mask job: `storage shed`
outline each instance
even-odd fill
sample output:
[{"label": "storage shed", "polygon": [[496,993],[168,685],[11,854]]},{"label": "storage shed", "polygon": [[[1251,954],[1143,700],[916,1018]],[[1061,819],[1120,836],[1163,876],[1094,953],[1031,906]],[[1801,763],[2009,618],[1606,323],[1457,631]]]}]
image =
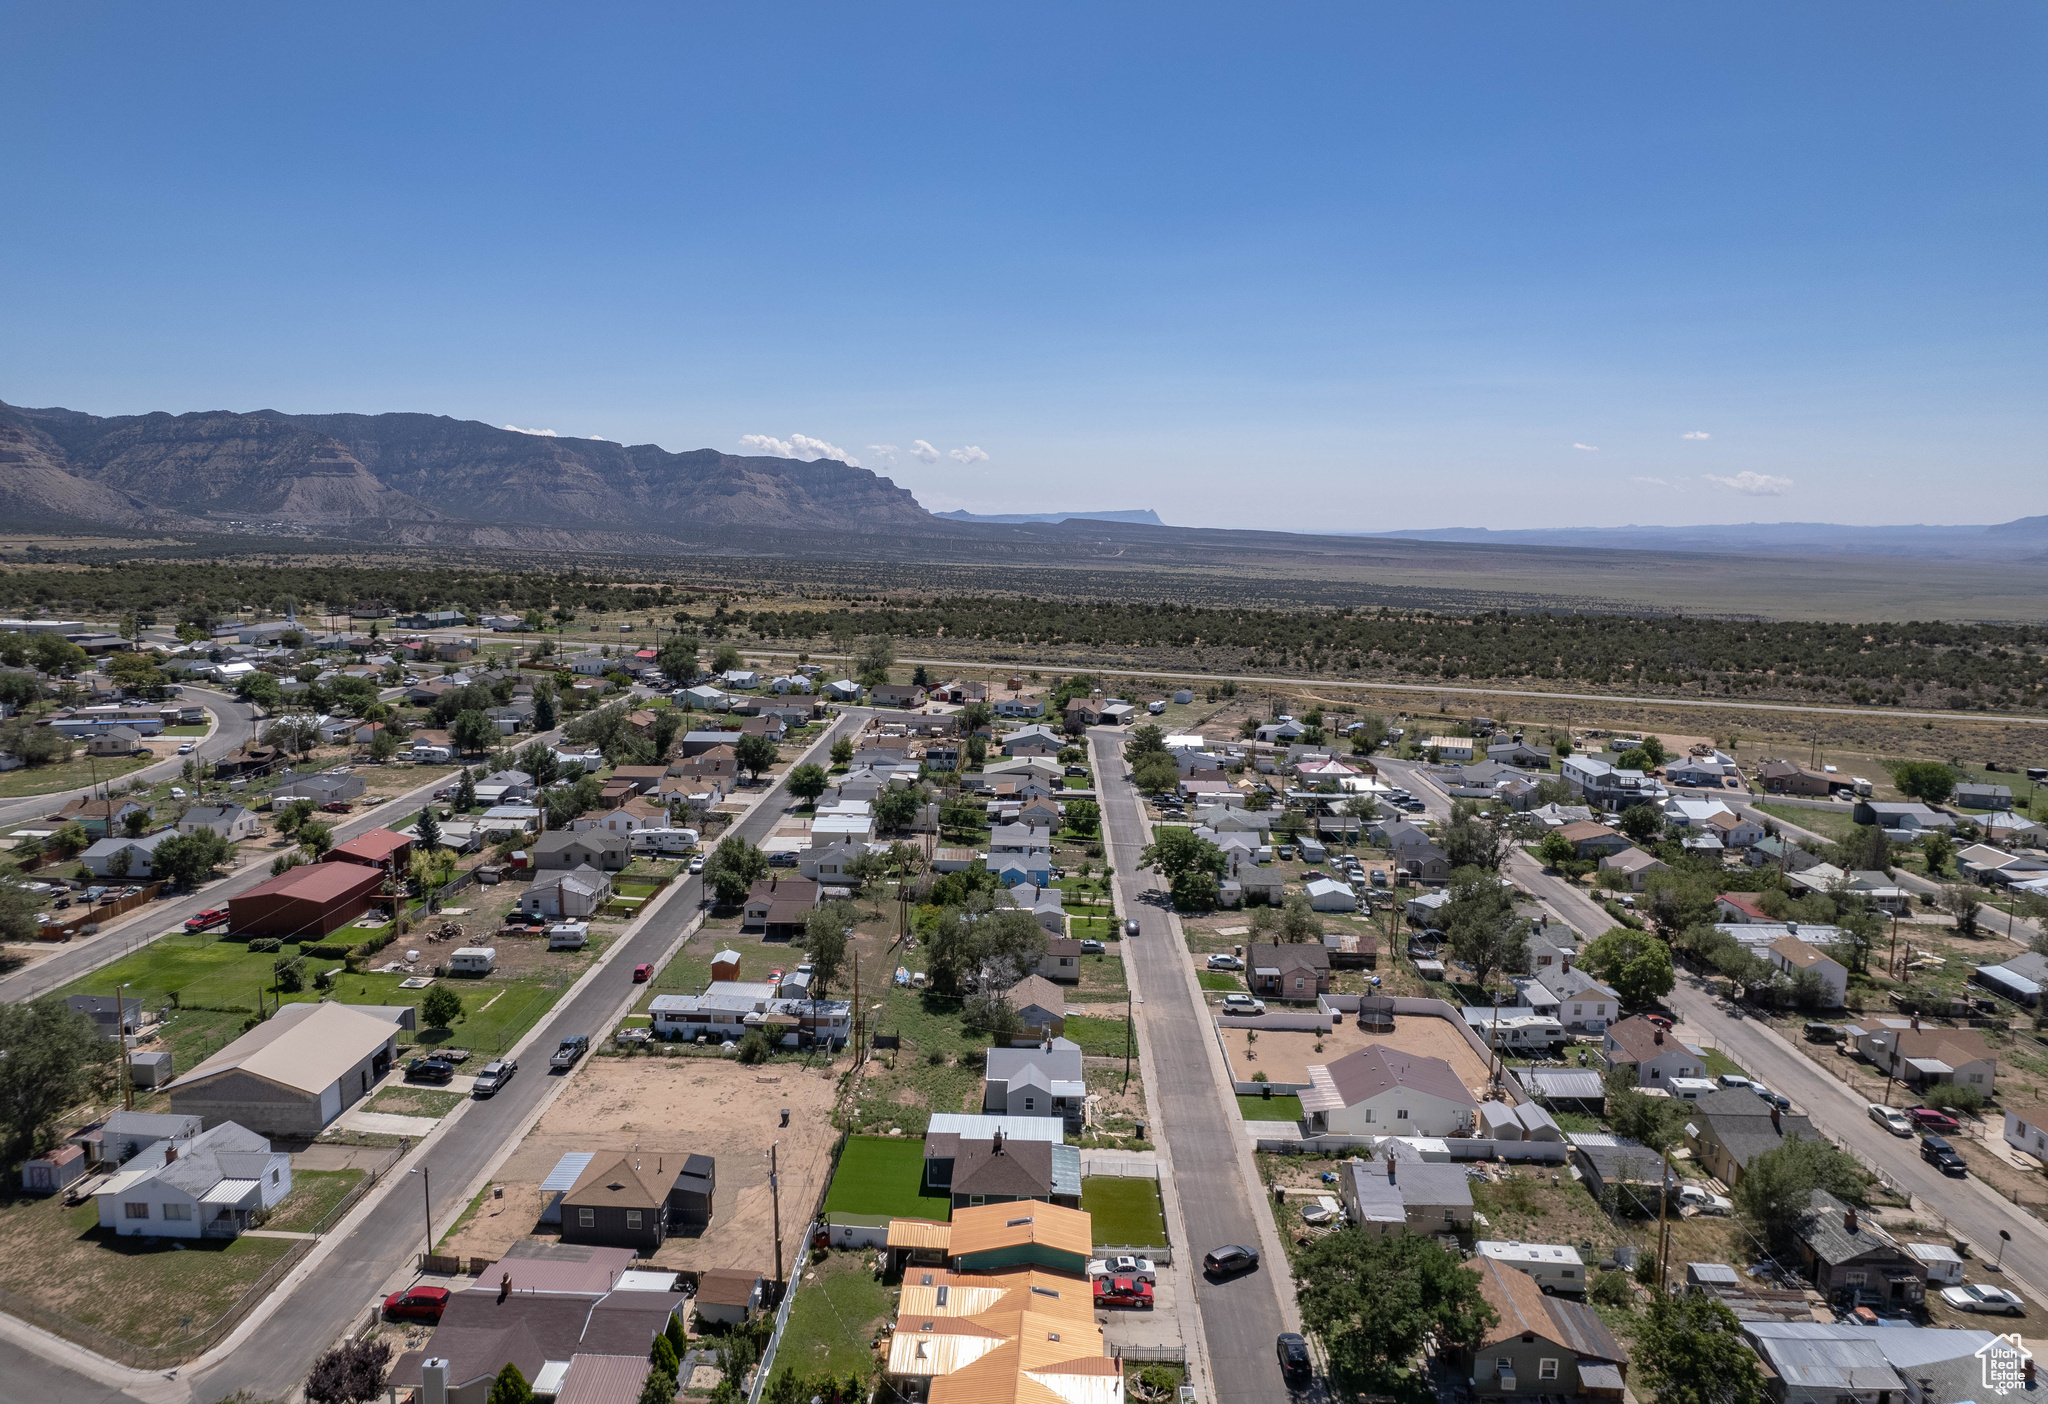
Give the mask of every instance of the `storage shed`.
[{"label": "storage shed", "polygon": [[371,908],[386,877],[381,870],[355,863],[342,862],[301,865],[229,899],[229,928],[234,934],[300,940],[321,938],[343,927]]}]

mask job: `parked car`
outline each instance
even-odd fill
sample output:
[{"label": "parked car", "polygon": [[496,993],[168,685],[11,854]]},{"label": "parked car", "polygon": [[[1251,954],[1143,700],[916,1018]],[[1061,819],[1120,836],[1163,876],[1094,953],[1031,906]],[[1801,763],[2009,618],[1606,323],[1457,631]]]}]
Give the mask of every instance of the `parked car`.
[{"label": "parked car", "polygon": [[1948,1141],[1937,1135],[1924,1136],[1920,1148],[1921,1158],[1939,1169],[1945,1174],[1961,1176],[1967,1172],[1967,1163]]},{"label": "parked car", "polygon": [[1370,882],[1373,887],[1384,887],[1387,882],[1387,874],[1385,869],[1375,868],[1370,871]]},{"label": "parked car", "polygon": [[1119,1277],[1148,1282],[1156,1282],[1157,1277],[1155,1265],[1152,1259],[1125,1255],[1116,1257],[1091,1260],[1087,1266],[1087,1274],[1090,1278]]},{"label": "parked car", "polygon": [[433,1286],[418,1286],[388,1295],[383,1302],[384,1315],[389,1319],[422,1321],[437,1324],[445,1310],[451,1295],[449,1289]]},{"label": "parked car", "polygon": [[1206,963],[1208,969],[1215,970],[1236,971],[1243,969],[1243,961],[1235,955],[1227,953],[1216,953],[1208,956]]},{"label": "parked car", "polygon": [[566,1069],[573,1066],[588,1050],[590,1040],[588,1035],[572,1035],[562,1039],[558,1048],[550,1060],[551,1068]]},{"label": "parked car", "polygon": [[799,863],[798,855],[792,852],[782,851],[769,855],[768,861],[770,867],[797,867]]},{"label": "parked car", "polygon": [[1203,1264],[1205,1272],[1218,1275],[1229,1275],[1253,1270],[1257,1268],[1259,1261],[1258,1250],[1249,1246],[1232,1244],[1220,1247],[1205,1254]]},{"label": "parked car", "polygon": [[1721,1074],[1718,1079],[1719,1085],[1724,1088],[1739,1088],[1750,1087],[1754,1085],[1747,1077],[1734,1074]]},{"label": "parked car", "polygon": [[344,801],[334,800],[323,803],[320,807],[323,812],[342,814],[348,814],[351,810],[351,805]]},{"label": "parked car", "polygon": [[1955,1117],[1941,1110],[1921,1105],[1906,1107],[1904,1115],[1919,1129],[1953,1135],[1960,1130],[1960,1124]]},{"label": "parked car", "polygon": [[1790,1099],[1782,1094],[1777,1093],[1760,1084],[1753,1084],[1751,1090],[1761,1099],[1767,1103],[1782,1110],[1790,1109],[1791,1105]]},{"label": "parked car", "polygon": [[1081,943],[1081,950],[1083,954],[1104,954],[1106,950],[1105,944],[1101,940],[1085,939]]},{"label": "parked car", "polygon": [[187,932],[198,932],[226,922],[229,916],[228,910],[223,908],[201,910],[183,924]]},{"label": "parked car", "polygon": [[1912,1123],[1905,1113],[1898,1109],[1877,1103],[1868,1104],[1868,1112],[1870,1119],[1898,1136],[1910,1136],[1914,1133]]},{"label": "parked car", "polygon": [[687,871],[692,875],[698,875],[704,871],[706,860],[702,854],[692,858]]},{"label": "parked car", "polygon": [[632,979],[634,983],[644,983],[651,979],[653,967],[648,963],[641,963],[634,967]]},{"label": "parked car", "polygon": [[1966,1284],[1943,1288],[1940,1294],[1944,1302],[1956,1309],[1963,1311],[2020,1316],[2025,1314],[2025,1301],[2016,1293],[2000,1287],[1984,1284]]},{"label": "parked car", "polygon": [[1247,994],[1239,993],[1226,994],[1222,1002],[1222,1012],[1227,1015],[1244,1016],[1263,1015],[1266,1011],[1265,1003]]},{"label": "parked car", "polygon": [[1126,920],[1124,929],[1126,936],[1136,938],[1139,934],[1139,922],[1134,917]]},{"label": "parked car", "polygon": [[453,1064],[434,1056],[413,1058],[407,1065],[404,1076],[406,1081],[412,1081],[445,1084],[453,1078],[455,1071]]},{"label": "parked car", "polygon": [[1312,1382],[1312,1364],[1306,1341],[1301,1335],[1289,1332],[1280,1334],[1276,1339],[1276,1352],[1283,1379],[1290,1389],[1304,1388]]},{"label": "parked car", "polygon": [[480,1097],[490,1096],[503,1087],[512,1077],[517,1069],[516,1060],[506,1058],[487,1064],[476,1077],[473,1087],[474,1095]]},{"label": "parked car", "polygon": [[1733,1214],[1733,1203],[1728,1197],[1714,1193],[1699,1185],[1685,1184],[1680,1187],[1678,1194],[1681,1207],[1690,1207],[1705,1215],[1723,1216]]},{"label": "parked car", "polygon": [[1094,1300],[1097,1308],[1125,1307],[1150,1309],[1154,1304],[1152,1283],[1125,1278],[1097,1278],[1094,1283]]}]

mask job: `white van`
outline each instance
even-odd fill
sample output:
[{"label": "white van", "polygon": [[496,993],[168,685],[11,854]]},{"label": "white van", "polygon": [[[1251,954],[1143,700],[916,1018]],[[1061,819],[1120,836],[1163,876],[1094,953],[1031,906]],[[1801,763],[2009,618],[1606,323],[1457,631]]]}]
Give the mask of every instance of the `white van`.
[{"label": "white van", "polygon": [[450,955],[448,965],[451,974],[457,975],[480,976],[491,973],[495,965],[495,947],[464,947],[454,950]]}]

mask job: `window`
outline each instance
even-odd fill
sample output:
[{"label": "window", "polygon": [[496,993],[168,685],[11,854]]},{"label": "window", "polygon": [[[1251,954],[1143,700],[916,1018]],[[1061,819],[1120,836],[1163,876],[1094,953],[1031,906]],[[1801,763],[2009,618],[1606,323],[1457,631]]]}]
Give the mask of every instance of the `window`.
[{"label": "window", "polygon": [[124,1217],[131,1220],[149,1219],[150,1215],[150,1205],[146,1202],[124,1202]]},{"label": "window", "polygon": [[594,1227],[595,1221],[594,1207],[581,1207],[577,1210],[579,1227]]},{"label": "window", "polygon": [[168,1203],[163,1206],[163,1216],[166,1220],[183,1221],[189,1221],[192,1216],[190,1205]]},{"label": "window", "polygon": [[1501,1376],[1512,1377],[1515,1372],[1512,1357],[1501,1357],[1496,1360],[1496,1373]]},{"label": "window", "polygon": [[274,1168],[270,1174],[270,1182],[274,1185],[280,1183],[280,1172]]},{"label": "window", "polygon": [[1027,1113],[1035,1110],[1035,1098],[1028,1096],[1024,1100],[1024,1109]]},{"label": "window", "polygon": [[1557,1358],[1541,1358],[1539,1362],[1538,1380],[1554,1380],[1558,1378],[1559,1370],[1559,1362]]},{"label": "window", "polygon": [[1851,1286],[1862,1286],[1867,1284],[1868,1278],[1867,1272],[1862,1270],[1855,1270],[1844,1273],[1844,1284]]},{"label": "window", "polygon": [[969,1204],[972,1206],[979,1206],[988,1203],[985,1195],[969,1195]]},{"label": "window", "polygon": [[1405,1108],[1399,1108],[1396,1113],[1396,1119],[1399,1121],[1404,1121],[1409,1119],[1409,1110]]},{"label": "window", "polygon": [[1373,1123],[1375,1119],[1375,1113],[1373,1109],[1369,1108],[1366,1110],[1364,1119],[1367,1124]]},{"label": "window", "polygon": [[641,1229],[643,1225],[643,1212],[638,1209],[628,1209],[626,1213],[626,1225],[628,1229],[635,1230]]}]

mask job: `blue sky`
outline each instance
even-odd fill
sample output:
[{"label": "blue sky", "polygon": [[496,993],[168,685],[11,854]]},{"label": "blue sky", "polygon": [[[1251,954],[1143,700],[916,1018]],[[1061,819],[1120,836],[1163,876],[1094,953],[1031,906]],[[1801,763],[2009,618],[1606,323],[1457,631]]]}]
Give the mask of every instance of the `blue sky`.
[{"label": "blue sky", "polygon": [[1356,529],[1771,520],[1984,522],[2048,511],[2044,102],[2048,16],[2037,4],[1496,4],[1306,6],[2,6],[0,400],[118,414],[158,409],[417,410],[618,440],[741,451],[748,437],[835,446],[943,507],[996,511],[1151,507],[1176,524]]}]

